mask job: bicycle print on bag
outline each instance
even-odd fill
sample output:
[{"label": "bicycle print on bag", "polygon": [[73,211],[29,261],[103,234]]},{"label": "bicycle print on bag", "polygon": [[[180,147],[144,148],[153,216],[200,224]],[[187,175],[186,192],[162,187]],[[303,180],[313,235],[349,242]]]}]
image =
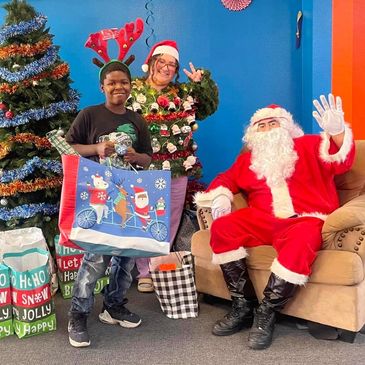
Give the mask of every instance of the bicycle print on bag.
[{"label": "bicycle print on bag", "polygon": [[[166,171],[130,171],[107,167],[81,157],[75,157],[79,163],[76,175],[71,173],[77,179],[76,188],[70,195],[74,195],[75,202],[74,217],[71,232],[69,239],[78,245],[84,250],[109,254],[120,255],[123,249],[123,255],[136,256],[154,255],[168,252],[166,246],[169,241],[170,191],[170,173]],[[66,199],[66,194],[62,194],[62,199]]]}]

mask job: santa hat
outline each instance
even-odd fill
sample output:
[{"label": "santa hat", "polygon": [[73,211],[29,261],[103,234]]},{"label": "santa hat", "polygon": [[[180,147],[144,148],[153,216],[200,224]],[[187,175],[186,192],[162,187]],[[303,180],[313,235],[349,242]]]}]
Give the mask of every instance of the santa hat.
[{"label": "santa hat", "polygon": [[132,185],[130,186],[133,188],[135,195],[142,194],[140,193],[145,193],[145,189],[144,188]]},{"label": "santa hat", "polygon": [[177,43],[175,41],[169,40],[165,40],[155,44],[151,49],[146,59],[144,64],[142,66],[142,70],[145,72],[149,71],[148,70],[148,64],[150,60],[154,55],[161,54],[167,54],[173,57],[178,61],[179,61],[179,56]]},{"label": "santa hat", "polygon": [[285,109],[276,104],[272,104],[265,107],[257,110],[253,115],[250,120],[250,127],[252,127],[258,123],[269,119],[276,118],[280,120],[280,126],[288,130],[292,138],[300,137],[304,134],[302,129],[294,122],[292,114]]}]

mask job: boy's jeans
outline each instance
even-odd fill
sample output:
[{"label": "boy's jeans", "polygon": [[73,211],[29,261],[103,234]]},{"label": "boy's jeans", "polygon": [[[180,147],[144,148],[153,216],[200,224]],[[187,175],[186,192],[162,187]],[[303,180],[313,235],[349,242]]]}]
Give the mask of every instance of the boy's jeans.
[{"label": "boy's jeans", "polygon": [[[91,312],[94,302],[94,290],[97,280],[104,275],[112,256],[108,255],[102,255],[89,253],[85,253],[83,261],[78,273],[74,286],[71,304],[70,313],[82,313],[87,315]],[[111,270],[109,278],[109,284],[103,288],[104,304],[108,308],[125,304],[127,301],[124,297],[131,284],[132,280],[131,272],[134,266],[135,262],[134,258],[114,256],[113,264]]]}]

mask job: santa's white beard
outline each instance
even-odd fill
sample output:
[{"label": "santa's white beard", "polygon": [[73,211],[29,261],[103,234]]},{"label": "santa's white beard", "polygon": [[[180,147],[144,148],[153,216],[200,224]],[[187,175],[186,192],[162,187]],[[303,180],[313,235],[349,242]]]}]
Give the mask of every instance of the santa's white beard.
[{"label": "santa's white beard", "polygon": [[250,169],[256,173],[258,179],[266,179],[267,184],[272,187],[280,185],[293,174],[295,166],[298,156],[296,152],[293,148],[294,144],[293,140],[289,133],[286,129],[279,127],[266,132],[255,132],[251,131],[246,134],[245,139],[251,152],[251,162]]}]

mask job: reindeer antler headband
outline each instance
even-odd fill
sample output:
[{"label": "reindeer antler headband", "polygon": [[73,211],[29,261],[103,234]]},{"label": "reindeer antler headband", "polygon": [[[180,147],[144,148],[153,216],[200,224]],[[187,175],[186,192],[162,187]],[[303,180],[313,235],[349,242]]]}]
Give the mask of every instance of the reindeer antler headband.
[{"label": "reindeer antler headband", "polygon": [[117,61],[111,59],[108,54],[107,47],[107,42],[113,38],[118,43],[119,49],[117,60],[128,66],[133,62],[135,57],[132,54],[127,60],[123,62],[124,58],[132,46],[141,35],[144,28],[144,24],[142,18],[137,18],[135,22],[127,23],[120,29],[116,28],[106,29],[100,31],[96,33],[90,34],[85,44],[85,47],[92,48],[105,62],[105,64],[95,57],[92,60],[94,64],[101,68],[112,61]]}]

